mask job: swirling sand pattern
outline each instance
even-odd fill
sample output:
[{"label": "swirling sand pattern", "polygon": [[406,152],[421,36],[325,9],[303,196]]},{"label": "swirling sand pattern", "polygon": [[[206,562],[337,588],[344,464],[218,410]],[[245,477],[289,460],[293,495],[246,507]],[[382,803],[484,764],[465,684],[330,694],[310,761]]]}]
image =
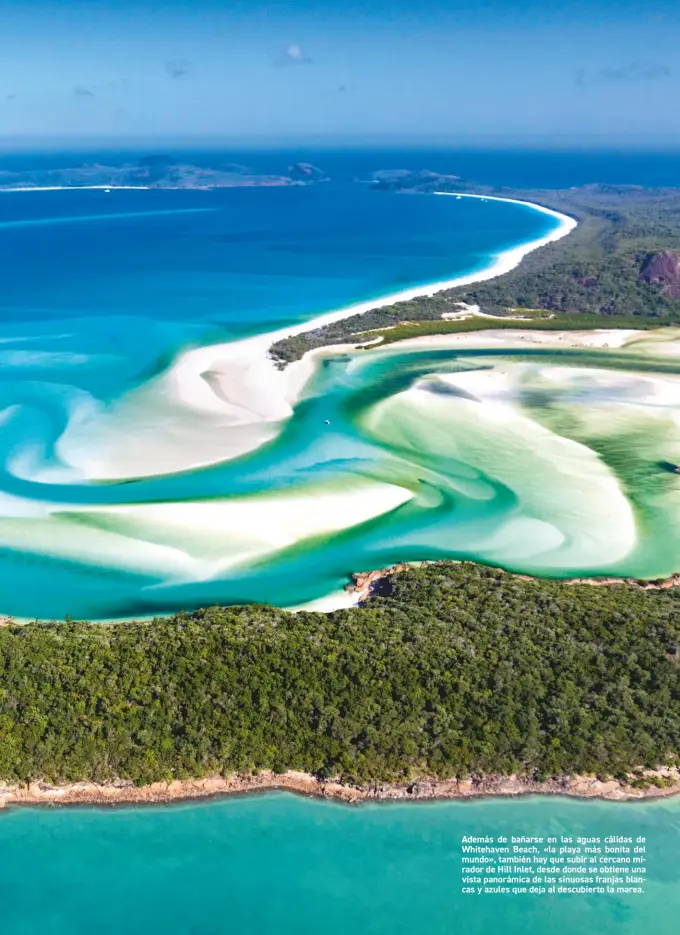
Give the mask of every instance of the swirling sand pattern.
[{"label": "swirling sand pattern", "polygon": [[[314,599],[341,586],[350,570],[405,560],[466,557],[534,574],[565,576],[602,573],[657,577],[680,568],[680,538],[677,534],[680,478],[672,469],[680,460],[680,378],[673,354],[679,351],[678,335],[668,332],[660,344],[654,335],[630,336],[621,349],[561,348],[559,333],[550,345],[543,334],[525,334],[522,348],[517,340],[485,333],[441,347],[319,352],[291,410],[267,422],[269,438],[252,437],[252,451],[207,467],[123,484],[58,483],[60,467],[30,462],[26,448],[6,466],[0,543],[39,579],[44,567],[88,579],[110,574],[119,587],[135,588],[149,611],[213,600],[267,600],[288,606]],[[1,431],[15,430],[23,410],[7,410]],[[153,420],[151,399],[138,406],[140,425]],[[182,437],[182,418],[195,428],[192,414],[174,412],[176,436]]]},{"label": "swirling sand pattern", "polygon": [[[675,332],[566,334],[487,332],[369,349],[335,348],[314,353],[280,373],[265,356],[272,334],[216,343],[204,318],[197,322],[122,317],[118,317],[90,310],[79,318],[41,307],[29,312],[41,318],[40,341],[20,319],[2,329],[0,362],[13,377],[0,383],[0,608],[14,615],[112,617],[153,613],[217,602],[267,601],[284,606],[333,606],[352,571],[408,560],[469,558],[529,573],[565,576],[602,573],[657,577],[680,569],[678,509],[680,446],[679,335]],[[211,225],[217,213],[189,206],[173,212],[158,204],[143,224],[166,225],[170,216]],[[63,207],[42,227],[36,210],[16,230],[57,230]],[[80,231],[83,211],[73,204],[68,231]],[[427,201],[455,211],[461,203],[444,198]],[[130,223],[139,213],[129,210],[113,227]],[[163,226],[145,227],[145,237],[160,236]],[[498,206],[525,216],[527,208]]]}]

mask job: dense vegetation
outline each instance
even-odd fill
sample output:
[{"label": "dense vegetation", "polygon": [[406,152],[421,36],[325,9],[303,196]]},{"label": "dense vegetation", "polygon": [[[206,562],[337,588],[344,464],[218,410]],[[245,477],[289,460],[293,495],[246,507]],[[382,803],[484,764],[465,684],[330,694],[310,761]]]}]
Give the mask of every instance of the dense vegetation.
[{"label": "dense vegetation", "polygon": [[660,251],[680,249],[680,189],[659,190],[630,187],[588,186],[568,191],[523,193],[524,199],[543,203],[576,217],[581,223],[568,237],[528,255],[518,268],[503,276],[463,290],[467,301],[480,304],[483,310],[498,307],[524,306],[570,313],[592,313],[605,316],[628,315],[651,319],[661,324],[670,319],[680,320],[680,300],[664,296],[660,288],[639,280],[640,270],[647,257]]},{"label": "dense vegetation", "polygon": [[[501,330],[515,330],[519,329],[557,331],[591,329],[602,327],[602,319],[594,314],[575,314],[555,313],[536,315],[523,310],[522,320],[507,317],[485,318],[475,316],[453,320],[428,320],[403,322],[389,327],[384,330],[377,329],[367,336],[374,339],[379,337],[381,346],[413,338],[431,335],[467,333],[486,329]],[[646,329],[658,327],[658,323],[639,319],[632,316],[613,316],[607,319],[607,326],[611,328],[638,329]],[[371,345],[367,342],[365,349],[370,349]]]},{"label": "dense vegetation", "polygon": [[408,570],[381,582],[383,595],[373,597],[364,607],[332,613],[289,613],[269,607],[214,608],[145,623],[102,625],[68,622],[10,626],[0,629],[0,778],[7,780],[131,778],[140,783],[164,778],[198,777],[207,773],[294,768],[352,779],[393,779],[424,772],[438,776],[521,772],[538,776],[590,771],[613,774],[672,761],[680,754],[680,590],[642,591],[625,586],[601,587],[525,579],[469,564],[444,563]]},{"label": "dense vegetation", "polygon": [[[443,291],[431,297],[422,297],[365,313],[275,343],[269,352],[281,365],[299,358],[309,349],[330,344],[370,339],[365,333],[403,323],[441,321],[442,313],[456,311],[458,301],[479,305],[483,312],[510,317],[517,308],[537,309],[562,315],[560,327],[592,327],[592,315],[603,317],[602,327],[629,327],[631,318],[640,327],[680,322],[680,299],[664,295],[662,287],[642,281],[639,275],[646,258],[662,250],[680,250],[680,189],[646,189],[634,187],[587,186],[563,191],[519,191],[500,189],[483,189],[479,191],[543,204],[579,219],[579,226],[569,236],[530,253],[515,270],[485,283]],[[482,329],[489,323],[478,318],[465,328]],[[432,184],[441,190],[448,185],[440,180]],[[465,188],[454,180],[448,186]],[[566,316],[587,316],[580,321]]]}]

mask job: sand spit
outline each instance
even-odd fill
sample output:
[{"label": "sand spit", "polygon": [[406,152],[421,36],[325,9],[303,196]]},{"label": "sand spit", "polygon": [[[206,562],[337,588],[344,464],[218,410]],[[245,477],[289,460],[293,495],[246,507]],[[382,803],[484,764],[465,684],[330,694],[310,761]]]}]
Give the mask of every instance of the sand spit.
[{"label": "sand spit", "polygon": [[[309,320],[249,338],[184,351],[165,373],[121,398],[106,412],[97,412],[81,423],[69,425],[58,444],[60,458],[89,480],[113,480],[162,474],[193,469],[240,456],[263,445],[277,435],[301,398],[322,354],[314,352],[280,370],[269,356],[269,348],[279,340],[315,329],[370,310],[499,276],[517,266],[526,254],[568,234],[578,225],[574,219],[536,204],[509,199],[493,198],[525,205],[560,221],[548,235],[499,253],[487,268],[448,280],[418,286],[337,309]],[[145,446],[129,445],[129,437],[140,428],[144,432]],[[485,200],[484,196],[460,195]]]},{"label": "sand spit", "polygon": [[277,774],[267,770],[255,775],[214,776],[202,779],[159,782],[144,786],[121,780],[108,783],[80,782],[64,785],[39,782],[0,785],[0,809],[8,805],[49,806],[87,805],[98,806],[161,804],[226,795],[234,795],[281,790],[353,804],[375,801],[396,801],[400,802],[453,799],[466,800],[485,796],[504,797],[543,794],[626,801],[666,797],[680,792],[680,769],[668,768],[642,771],[629,782],[647,780],[646,789],[613,779],[601,780],[594,776],[581,775],[553,778],[542,782],[516,776],[496,776],[441,780],[424,777],[401,783],[369,783],[365,785],[348,785],[335,780],[321,780],[308,773],[293,771]]}]

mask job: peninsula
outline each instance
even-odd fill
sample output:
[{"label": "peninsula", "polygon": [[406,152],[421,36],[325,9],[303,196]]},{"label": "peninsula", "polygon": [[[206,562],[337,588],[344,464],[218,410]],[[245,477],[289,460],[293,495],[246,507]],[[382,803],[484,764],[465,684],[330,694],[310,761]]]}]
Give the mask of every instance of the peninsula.
[{"label": "peninsula", "polygon": [[591,185],[565,190],[520,190],[477,185],[454,177],[418,172],[374,176],[376,195],[385,189],[407,192],[457,193],[514,200],[542,206],[579,221],[572,233],[529,252],[515,268],[480,283],[430,290],[430,294],[373,308],[276,341],[269,353],[280,367],[300,358],[310,349],[336,344],[384,344],[426,335],[463,333],[491,328],[553,330],[605,328],[655,328],[680,322],[680,189],[651,189],[634,186]]},{"label": "peninsula", "polygon": [[635,798],[680,790],[680,588],[641,589],[623,583],[603,587],[521,577],[468,563],[439,562],[387,573],[360,606],[332,613],[288,613],[269,606],[217,607],[154,621],[99,625],[69,621],[0,627],[0,660],[4,672],[0,696],[0,799],[9,802],[139,802],[278,787],[349,800],[538,792]]}]

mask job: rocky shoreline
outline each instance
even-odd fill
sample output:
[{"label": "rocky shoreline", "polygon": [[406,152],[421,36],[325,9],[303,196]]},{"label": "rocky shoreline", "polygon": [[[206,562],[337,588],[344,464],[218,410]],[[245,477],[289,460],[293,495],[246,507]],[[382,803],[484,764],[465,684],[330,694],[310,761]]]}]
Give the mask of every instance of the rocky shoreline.
[{"label": "rocky shoreline", "polygon": [[[358,603],[367,600],[371,595],[389,591],[389,586],[385,585],[381,588],[380,582],[394,575],[419,565],[446,565],[450,562],[425,561],[414,563],[398,563],[392,566],[365,572],[357,572],[352,574],[353,583],[346,585],[346,591],[355,595]],[[664,579],[645,580],[619,577],[595,577],[559,579],[561,583],[575,585],[606,586],[624,586],[637,590],[665,590],[680,586],[680,573],[675,573]],[[500,568],[495,568],[501,574],[508,574],[525,581],[546,580],[533,576],[506,571]]]},{"label": "rocky shoreline", "polygon": [[409,783],[372,783],[361,786],[346,785],[336,780],[322,780],[304,772],[290,771],[281,774],[265,771],[255,775],[214,776],[202,779],[159,782],[141,787],[123,780],[100,784],[87,781],[61,785],[39,782],[23,784],[0,784],[0,808],[10,805],[89,806],[161,804],[226,795],[234,795],[283,790],[307,796],[331,799],[350,804],[374,801],[466,800],[487,796],[502,797],[543,794],[624,801],[647,800],[680,793],[680,768],[668,767],[640,774],[648,785],[642,788],[623,782],[616,779],[600,780],[593,776],[580,776],[553,778],[543,782],[515,776],[440,780],[425,777]]}]

